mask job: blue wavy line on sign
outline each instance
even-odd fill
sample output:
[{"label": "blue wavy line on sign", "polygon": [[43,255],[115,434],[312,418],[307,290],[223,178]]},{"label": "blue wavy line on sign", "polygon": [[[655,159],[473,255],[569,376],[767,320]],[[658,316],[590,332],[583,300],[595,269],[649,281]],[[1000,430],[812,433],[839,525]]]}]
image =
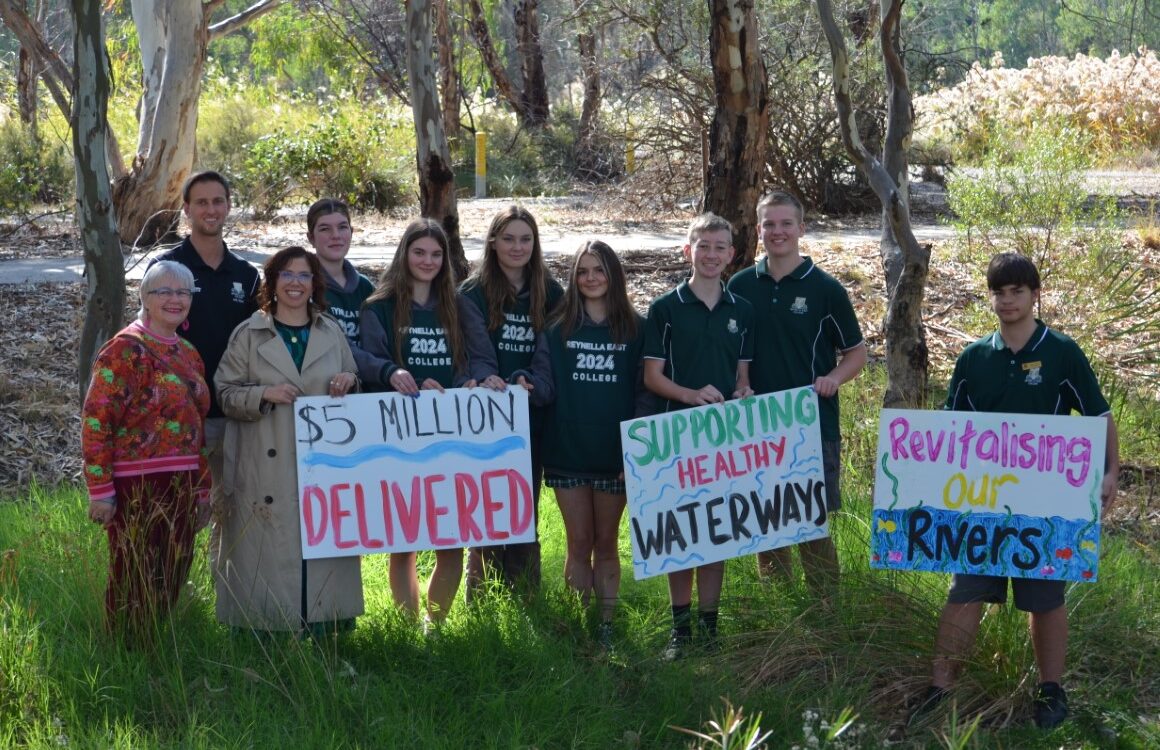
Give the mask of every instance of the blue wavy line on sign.
[{"label": "blue wavy line on sign", "polygon": [[667,557],[660,562],[660,570],[663,570],[671,564],[676,565],[684,566],[691,562],[704,562],[704,557],[697,553],[690,553],[686,558]]},{"label": "blue wavy line on sign", "polygon": [[790,463],[790,467],[795,467],[799,462],[798,455],[798,451],[806,442],[805,428],[799,428],[799,439],[792,447],[792,459]]},{"label": "blue wavy line on sign", "polygon": [[491,460],[510,452],[525,449],[527,444],[522,436],[510,436],[489,444],[481,444],[462,441],[450,441],[433,444],[417,451],[409,452],[387,445],[376,445],[363,448],[348,455],[334,455],[315,451],[308,454],[301,462],[307,466],[326,466],[334,468],[353,468],[369,461],[386,458],[415,463],[425,463],[450,454],[474,460]]},{"label": "blue wavy line on sign", "polygon": [[782,480],[797,476],[803,476],[807,477],[816,476],[820,473],[817,468],[813,468],[809,469],[789,472],[782,475]]},{"label": "blue wavy line on sign", "polygon": [[638,472],[635,462],[631,461],[631,455],[627,452],[625,452],[623,462],[625,466],[629,468],[634,478],[638,481],[643,481],[642,478]]},{"label": "blue wavy line on sign", "polygon": [[659,475],[661,472],[666,471],[676,465],[681,459],[681,455],[676,455],[668,464],[658,467],[656,471],[656,475]]},{"label": "blue wavy line on sign", "polygon": [[[709,488],[701,488],[700,490],[694,493],[682,495],[678,498],[677,503],[686,500],[694,500],[699,497],[710,492]],[[665,485],[665,487],[672,487],[672,485]]]},{"label": "blue wavy line on sign", "polygon": [[738,550],[738,556],[750,554],[753,549],[767,538],[763,535],[758,535],[753,537],[750,542]]},{"label": "blue wavy line on sign", "polygon": [[[684,559],[669,557],[662,560],[658,568],[658,572],[664,570],[669,564],[686,565],[690,562],[695,561],[700,562],[705,559],[697,553],[692,553]],[[643,576],[647,577],[654,574],[650,569],[650,563],[647,559],[639,561],[634,561],[634,566],[640,568]]]},{"label": "blue wavy line on sign", "polygon": [[815,527],[811,528],[805,527],[799,530],[797,534],[790,538],[790,543],[797,544],[803,542],[828,536],[827,528]]},{"label": "blue wavy line on sign", "polygon": [[629,471],[640,489],[632,499],[632,504],[635,508],[642,500],[644,495],[645,487],[643,479],[637,470],[635,463],[630,460],[631,455],[625,451],[623,464]]},{"label": "blue wavy line on sign", "polygon": [[657,490],[657,496],[650,500],[640,503],[639,508],[641,512],[650,504],[657,502],[663,498],[666,490],[675,490],[676,488],[670,483],[666,483]]}]

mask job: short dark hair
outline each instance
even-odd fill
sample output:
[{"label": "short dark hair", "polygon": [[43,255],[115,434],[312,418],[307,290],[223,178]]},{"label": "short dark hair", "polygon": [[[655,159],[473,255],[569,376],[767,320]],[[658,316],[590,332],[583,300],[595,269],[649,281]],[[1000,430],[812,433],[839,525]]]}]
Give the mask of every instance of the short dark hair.
[{"label": "short dark hair", "polygon": [[1005,252],[994,255],[988,266],[986,274],[988,289],[995,291],[1009,285],[1026,286],[1032,290],[1039,290],[1041,283],[1039,272],[1035,265],[1028,257],[1016,252]]},{"label": "short dark hair", "polygon": [[300,246],[290,246],[280,250],[268,258],[263,267],[262,282],[258,295],[259,308],[272,315],[277,311],[276,289],[279,273],[287,267],[292,260],[302,258],[306,260],[312,274],[311,295],[309,309],[316,315],[326,311],[326,284],[321,265],[316,255]]},{"label": "short dark hair", "polygon": [[191,189],[194,185],[205,182],[217,182],[224,188],[227,200],[230,200],[231,195],[229,183],[223,175],[215,171],[210,170],[206,170],[192,174],[185,182],[182,189],[183,203],[188,204],[190,200],[190,195]]}]

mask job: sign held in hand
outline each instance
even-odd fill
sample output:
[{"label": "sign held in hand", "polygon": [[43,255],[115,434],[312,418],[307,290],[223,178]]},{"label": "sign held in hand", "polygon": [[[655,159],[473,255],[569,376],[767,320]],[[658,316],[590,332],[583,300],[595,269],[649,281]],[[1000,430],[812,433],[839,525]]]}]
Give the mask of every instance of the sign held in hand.
[{"label": "sign held in hand", "polygon": [[527,394],[521,387],[499,392],[481,388],[422,391],[415,397],[392,393],[349,395],[343,398],[312,397],[295,400],[298,479],[303,556],[307,559],[528,542],[535,540]]},{"label": "sign held in hand", "polygon": [[1097,578],[1102,479],[1104,472],[1107,424],[1105,418],[1045,415],[885,409],[880,417],[871,539],[872,567],[1059,580],[1093,581]]},{"label": "sign held in hand", "polygon": [[809,387],[697,407],[620,423],[635,577],[639,579],[828,536],[828,527],[817,396]]}]

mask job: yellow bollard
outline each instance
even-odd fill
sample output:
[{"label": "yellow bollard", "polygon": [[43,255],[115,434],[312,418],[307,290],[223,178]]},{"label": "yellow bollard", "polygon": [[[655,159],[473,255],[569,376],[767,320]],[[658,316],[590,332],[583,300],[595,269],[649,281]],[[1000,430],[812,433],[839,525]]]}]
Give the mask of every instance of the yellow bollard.
[{"label": "yellow bollard", "polygon": [[632,175],[635,170],[635,155],[634,130],[630,124],[626,129],[625,154],[626,175]]},{"label": "yellow bollard", "polygon": [[487,141],[487,134],[484,132],[476,132],[475,137],[475,198],[485,198],[487,195],[487,161],[486,157]]}]

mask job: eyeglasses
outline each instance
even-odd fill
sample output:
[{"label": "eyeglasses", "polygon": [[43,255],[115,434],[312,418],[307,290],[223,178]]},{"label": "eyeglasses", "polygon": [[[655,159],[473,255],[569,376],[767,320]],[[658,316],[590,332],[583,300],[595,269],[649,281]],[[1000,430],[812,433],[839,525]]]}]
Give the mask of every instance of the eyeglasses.
[{"label": "eyeglasses", "polygon": [[176,289],[167,287],[162,287],[157,289],[151,290],[145,293],[152,295],[156,295],[163,299],[170,299],[174,297],[185,300],[191,299],[193,293],[199,289],[181,288]]},{"label": "eyeglasses", "polygon": [[278,276],[281,281],[289,283],[295,281],[302,283],[310,283],[312,280],[314,275],[310,272],[295,272],[283,270],[279,272]]}]

